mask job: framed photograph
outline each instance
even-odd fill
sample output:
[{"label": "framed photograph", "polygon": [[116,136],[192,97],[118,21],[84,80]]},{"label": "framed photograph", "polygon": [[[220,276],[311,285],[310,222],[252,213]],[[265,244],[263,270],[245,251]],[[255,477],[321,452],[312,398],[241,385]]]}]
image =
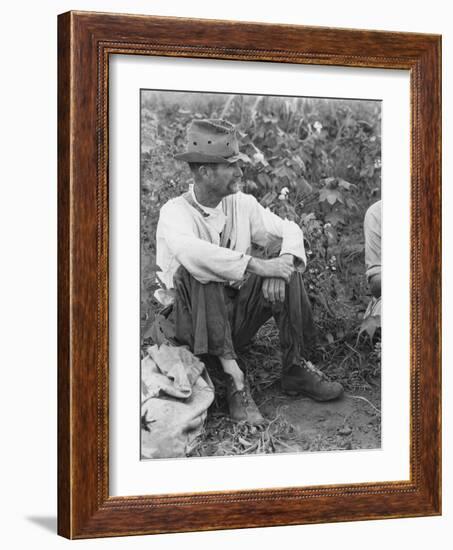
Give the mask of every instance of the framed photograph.
[{"label": "framed photograph", "polygon": [[58,531],[67,539],[434,515],[441,514],[440,242],[441,184],[441,38],[435,35],[81,12],[59,15],[58,196],[59,212]]}]

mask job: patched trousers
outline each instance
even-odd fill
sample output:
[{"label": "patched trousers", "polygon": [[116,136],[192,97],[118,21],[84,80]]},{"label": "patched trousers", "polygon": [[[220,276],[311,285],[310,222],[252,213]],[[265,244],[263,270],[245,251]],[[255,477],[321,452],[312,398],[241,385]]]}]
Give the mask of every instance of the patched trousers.
[{"label": "patched trousers", "polygon": [[235,289],[228,285],[214,282],[203,284],[198,281],[181,265],[174,277],[175,301],[167,318],[174,324],[176,341],[182,345],[187,345],[195,355],[209,355],[227,358],[237,358],[236,353],[241,351],[250,341],[262,325],[273,316],[278,327],[282,354],[282,368],[284,372],[301,358],[306,358],[309,350],[316,341],[316,331],[313,319],[311,306],[305,289],[301,273],[294,272],[290,281],[285,287],[285,302],[272,303],[266,300],[262,292],[262,278],[251,273],[239,289]]}]

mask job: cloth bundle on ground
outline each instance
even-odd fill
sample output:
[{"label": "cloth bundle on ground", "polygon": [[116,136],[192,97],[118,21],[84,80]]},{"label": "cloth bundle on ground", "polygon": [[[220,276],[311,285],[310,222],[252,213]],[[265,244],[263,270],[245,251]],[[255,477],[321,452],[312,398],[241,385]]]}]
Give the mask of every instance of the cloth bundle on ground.
[{"label": "cloth bundle on ground", "polygon": [[203,363],[184,346],[177,347],[163,344],[160,347],[156,345],[149,347],[141,365],[141,411],[142,421],[141,458],[169,458],[184,457],[189,453],[197,438],[202,432],[208,409],[214,398],[214,388]]}]

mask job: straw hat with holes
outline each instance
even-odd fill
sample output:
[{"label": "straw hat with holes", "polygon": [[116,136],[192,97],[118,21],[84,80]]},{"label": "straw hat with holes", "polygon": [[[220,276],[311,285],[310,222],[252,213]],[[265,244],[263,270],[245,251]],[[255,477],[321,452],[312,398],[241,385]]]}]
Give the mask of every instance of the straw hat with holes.
[{"label": "straw hat with holes", "polygon": [[175,155],[175,159],[189,162],[200,163],[233,163],[241,160],[247,162],[251,160],[244,154],[239,152],[239,147],[236,130],[235,126],[227,121],[220,119],[196,119],[191,122],[187,132],[187,138],[186,151]]}]

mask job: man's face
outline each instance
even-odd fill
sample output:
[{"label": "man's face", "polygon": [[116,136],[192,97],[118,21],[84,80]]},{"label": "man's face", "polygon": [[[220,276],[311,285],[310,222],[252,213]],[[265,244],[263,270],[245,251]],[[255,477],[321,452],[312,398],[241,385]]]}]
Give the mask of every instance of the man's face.
[{"label": "man's face", "polygon": [[240,183],[243,173],[238,163],[219,163],[221,164],[212,165],[209,170],[208,183],[209,187],[219,196],[223,197],[238,192],[240,188]]}]

